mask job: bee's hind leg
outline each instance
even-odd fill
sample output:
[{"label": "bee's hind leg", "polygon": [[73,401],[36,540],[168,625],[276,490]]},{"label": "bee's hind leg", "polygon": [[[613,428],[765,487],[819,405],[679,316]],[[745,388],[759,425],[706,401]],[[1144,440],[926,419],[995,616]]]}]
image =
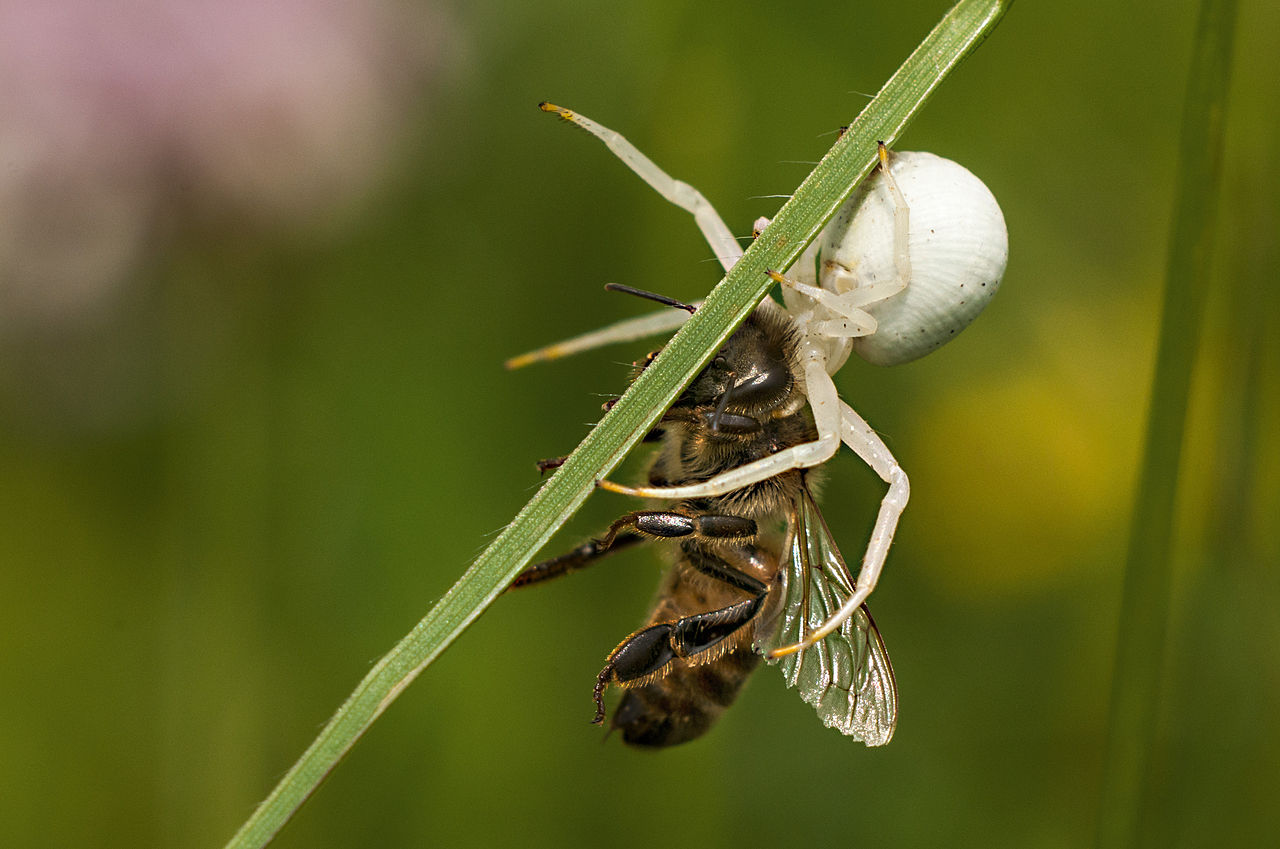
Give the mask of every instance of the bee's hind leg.
[{"label": "bee's hind leg", "polygon": [[[593,724],[602,724],[605,716],[603,693],[610,683],[628,687],[639,686],[664,677],[679,660],[694,664],[713,661],[742,644],[742,637],[751,633],[745,626],[757,616],[767,596],[768,588],[766,584],[708,552],[689,552],[688,564],[698,571],[750,594],[750,598],[718,609],[648,626],[628,636],[609,656],[597,679],[593,692],[596,709]],[[744,546],[736,552],[747,563],[756,564],[758,560],[754,547]]]},{"label": "bee's hind leg", "polygon": [[732,515],[705,513],[690,515],[673,511],[635,511],[621,517],[612,524],[607,538],[632,531],[650,538],[666,539],[689,537],[698,539],[719,540],[749,539],[757,534],[757,524],[751,519]]},{"label": "bee's hind leg", "polygon": [[593,724],[602,724],[605,716],[603,693],[610,682],[630,687],[645,684],[666,674],[675,660],[684,659],[694,662],[712,660],[739,644],[731,638],[756,616],[766,596],[766,587],[759,583],[759,594],[727,607],[682,618],[675,621],[649,626],[629,636],[612,652],[598,676],[593,692],[596,708]]}]

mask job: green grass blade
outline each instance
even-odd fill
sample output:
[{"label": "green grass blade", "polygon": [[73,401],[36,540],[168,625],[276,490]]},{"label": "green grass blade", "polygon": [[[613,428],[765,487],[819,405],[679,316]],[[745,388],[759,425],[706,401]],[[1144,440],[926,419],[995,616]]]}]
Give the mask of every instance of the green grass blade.
[{"label": "green grass blade", "polygon": [[1141,809],[1152,751],[1169,610],[1173,520],[1178,473],[1194,361],[1197,351],[1208,284],[1224,142],[1225,100],[1228,88],[1237,4],[1235,0],[1203,0],[1191,66],[1182,134],[1178,186],[1169,253],[1165,296],[1141,475],[1135,503],[1120,614],[1109,731],[1097,846],[1107,849],[1137,845],[1140,838]]},{"label": "green grass blade", "polygon": [[945,77],[986,37],[1013,0],[962,0],[951,9],[862,112],[701,307],[562,466],[417,626],[374,666],[309,747],[229,843],[229,847],[263,847],[398,694],[480,614],[594,490],[595,481],[605,476],[643,435],[770,287],[766,269],[784,269],[792,262],[874,164],[878,139],[891,144]]}]

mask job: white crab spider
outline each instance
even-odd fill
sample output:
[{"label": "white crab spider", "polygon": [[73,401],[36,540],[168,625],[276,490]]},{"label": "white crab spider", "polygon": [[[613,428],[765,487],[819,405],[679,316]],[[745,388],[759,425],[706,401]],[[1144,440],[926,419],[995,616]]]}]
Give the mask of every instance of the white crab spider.
[{"label": "white crab spider", "polygon": [[[817,466],[832,458],[843,441],[888,484],[851,596],[829,618],[798,643],[772,650],[773,657],[807,649],[834,631],[864,603],[876,585],[910,491],[907,476],[880,437],[838,394],[832,378],[853,351],[873,363],[888,365],[910,361],[940,346],[973,320],[997,290],[1007,261],[1007,233],[1001,211],[987,187],[960,165],[929,153],[889,153],[881,144],[879,168],[851,196],[795,264],[789,277],[769,272],[782,285],[783,307],[766,296],[759,309],[784,310],[799,329],[802,375],[818,438],[728,471],[698,484],[672,487],[628,487],[601,480],[600,487],[622,494],[663,499],[705,498],[721,495],[793,469]],[[592,133],[663,197],[690,212],[726,272],[744,252],[713,206],[694,187],[670,177],[621,135],[569,110],[545,103],[540,106]],[[620,341],[627,341],[677,328],[689,314],[672,310],[622,322],[509,360],[512,368]],[[756,225],[757,233],[768,221],[762,218]]]}]

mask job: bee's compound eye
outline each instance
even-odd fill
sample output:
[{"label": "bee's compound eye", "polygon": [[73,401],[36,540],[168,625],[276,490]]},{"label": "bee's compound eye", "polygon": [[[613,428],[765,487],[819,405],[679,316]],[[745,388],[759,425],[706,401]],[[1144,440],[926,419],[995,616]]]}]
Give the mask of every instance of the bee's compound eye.
[{"label": "bee's compound eye", "polygon": [[735,404],[748,406],[765,405],[771,406],[780,402],[790,387],[790,371],[785,362],[778,361],[756,370],[734,385],[732,389],[732,399]]}]

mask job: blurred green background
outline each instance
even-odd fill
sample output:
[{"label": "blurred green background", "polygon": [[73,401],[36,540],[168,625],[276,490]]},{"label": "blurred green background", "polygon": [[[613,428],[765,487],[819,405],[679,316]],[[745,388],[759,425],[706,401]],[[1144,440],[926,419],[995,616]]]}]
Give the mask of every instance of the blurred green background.
[{"label": "blurred green background", "polygon": [[[696,299],[720,276],[695,228],[588,137],[535,110],[543,98],[577,109],[624,133],[674,175],[696,184],[740,233],[771,212],[949,4],[649,2],[584,11],[581,3],[366,4],[338,11],[319,0],[195,7],[58,0],[47,14],[0,9],[3,237],[0,252],[0,846],[218,846],[229,838],[373,663],[437,600],[539,485],[533,461],[572,450],[646,344],[508,374],[504,357],[646,309],[600,288],[610,280]],[[767,669],[705,740],[658,755],[629,750],[590,727],[590,687],[604,655],[642,620],[661,568],[653,552],[631,551],[599,570],[499,601],[402,696],[279,837],[277,846],[853,845],[1062,847],[1088,845],[1095,832],[1120,584],[1157,330],[1195,3],[1020,3],[929,104],[899,145],[954,157],[984,179],[1003,204],[1012,257],[1000,296],[970,331],[935,355],[892,370],[851,362],[837,378],[844,395],[882,433],[912,478],[912,500],[873,604],[899,676],[901,716],[895,741],[877,751],[840,739]],[[1181,475],[1171,636],[1144,837],[1154,846],[1258,845],[1280,830],[1280,732],[1271,715],[1280,697],[1280,449],[1278,121],[1280,8],[1242,3],[1229,112],[1220,233]],[[848,454],[832,462],[824,510],[846,553],[860,551],[883,488]],[[555,540],[550,555],[596,532],[631,503],[600,493]]]}]

